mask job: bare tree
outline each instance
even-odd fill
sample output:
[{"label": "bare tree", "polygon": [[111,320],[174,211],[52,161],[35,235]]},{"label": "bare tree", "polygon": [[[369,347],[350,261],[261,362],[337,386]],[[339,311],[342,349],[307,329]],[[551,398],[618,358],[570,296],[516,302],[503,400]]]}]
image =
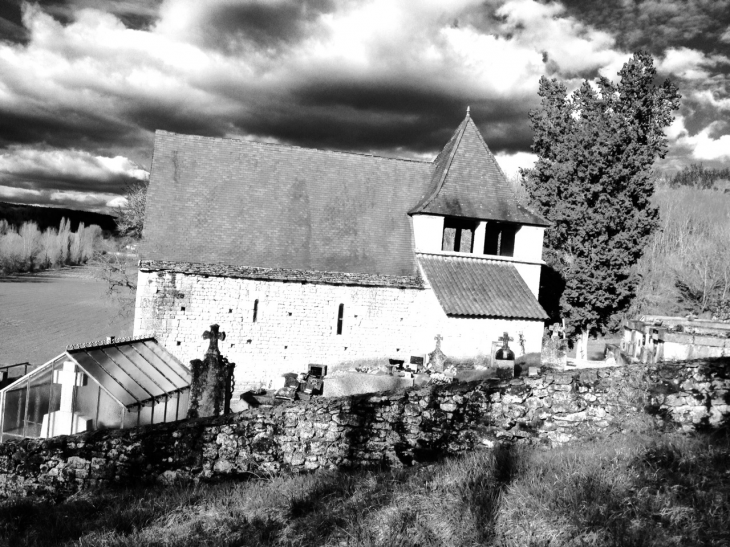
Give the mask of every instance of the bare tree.
[{"label": "bare tree", "polygon": [[127,184],[125,194],[126,204],[117,208],[117,222],[118,232],[121,237],[116,243],[116,248],[110,248],[97,254],[95,261],[97,276],[106,284],[108,297],[118,305],[120,315],[128,317],[134,314],[138,258],[135,245],[130,245],[141,239],[143,231],[148,181],[135,181]]},{"label": "bare tree", "polygon": [[106,283],[106,295],[119,307],[119,315],[130,318],[134,314],[137,279],[137,255],[124,250],[98,253],[94,261],[96,268],[96,277]]},{"label": "bare tree", "polygon": [[144,220],[148,182],[138,180],[127,184],[125,193],[126,205],[117,208],[117,223],[119,234],[138,241],[142,235]]}]

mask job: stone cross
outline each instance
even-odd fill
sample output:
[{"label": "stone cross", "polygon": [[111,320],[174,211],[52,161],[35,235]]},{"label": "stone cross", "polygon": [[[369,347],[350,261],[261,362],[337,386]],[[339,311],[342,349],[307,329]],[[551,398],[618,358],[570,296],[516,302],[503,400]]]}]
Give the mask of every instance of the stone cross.
[{"label": "stone cross", "polygon": [[434,351],[429,354],[429,366],[433,372],[443,373],[444,369],[444,366],[446,358],[441,349],[441,342],[443,338],[439,333],[434,339],[436,342],[436,347]]},{"label": "stone cross", "polygon": [[515,339],[511,337],[509,337],[508,332],[504,332],[503,336],[497,339],[503,343],[503,346],[507,346],[508,348],[508,342],[512,341]]},{"label": "stone cross", "polygon": [[550,326],[549,330],[552,331],[552,337],[555,338],[559,335],[564,333],[564,327],[559,323],[554,323],[554,324]]},{"label": "stone cross", "polygon": [[218,346],[218,340],[225,340],[225,332],[219,332],[219,325],[215,324],[210,326],[210,330],[203,333],[203,338],[211,341],[203,360],[198,359],[191,361],[192,376],[190,400],[188,412],[188,418],[220,415],[229,409],[233,371],[235,364],[229,363],[227,359],[221,355]]},{"label": "stone cross", "polygon": [[212,353],[220,355],[220,352],[218,346],[218,340],[225,340],[225,332],[219,332],[219,325],[214,324],[210,326],[210,331],[205,331],[203,334],[203,339],[208,340],[209,338],[210,342],[209,347],[206,354]]}]

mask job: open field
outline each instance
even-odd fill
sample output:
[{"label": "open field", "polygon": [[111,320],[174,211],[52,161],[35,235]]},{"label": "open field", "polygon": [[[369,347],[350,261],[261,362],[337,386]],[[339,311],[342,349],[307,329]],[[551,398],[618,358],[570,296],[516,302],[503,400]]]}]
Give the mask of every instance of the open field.
[{"label": "open field", "polygon": [[41,364],[63,351],[68,344],[102,339],[110,335],[128,336],[132,333],[133,317],[121,317],[118,305],[110,300],[105,293],[105,284],[94,278],[91,267],[73,267],[33,274],[0,277],[0,365],[28,361],[32,364]]},{"label": "open field", "polygon": [[484,450],[439,463],[403,470],[346,472],[326,471],[300,477],[253,477],[248,481],[209,485],[141,488],[81,495],[60,504],[36,503],[28,499],[0,503],[0,545],[17,547],[62,545],[89,546],[384,546],[624,546],[730,546],[730,438],[727,432],[687,435],[653,432],[650,428],[552,450],[518,447]]}]

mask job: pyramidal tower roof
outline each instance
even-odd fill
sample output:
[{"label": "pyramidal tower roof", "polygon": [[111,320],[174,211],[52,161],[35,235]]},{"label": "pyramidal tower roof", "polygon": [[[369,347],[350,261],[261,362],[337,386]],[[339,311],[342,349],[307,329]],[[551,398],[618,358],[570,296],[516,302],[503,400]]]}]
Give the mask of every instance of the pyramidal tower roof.
[{"label": "pyramidal tower roof", "polygon": [[518,203],[513,190],[470,116],[467,109],[467,115],[446,145],[434,161],[434,171],[429,188],[420,201],[409,213],[422,213],[453,216],[545,226],[549,225],[548,221],[527,209]]}]

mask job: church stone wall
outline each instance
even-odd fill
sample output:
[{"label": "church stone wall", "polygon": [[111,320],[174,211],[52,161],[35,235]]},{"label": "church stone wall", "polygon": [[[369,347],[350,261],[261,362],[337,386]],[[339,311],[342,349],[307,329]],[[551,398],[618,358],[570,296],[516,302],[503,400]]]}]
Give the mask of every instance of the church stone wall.
[{"label": "church stone wall", "polygon": [[[202,357],[207,346],[201,334],[216,322],[226,334],[226,339],[220,343],[221,352],[235,363],[236,390],[273,385],[284,373],[305,371],[308,363],[333,365],[391,358],[405,359],[434,351],[436,334],[443,336],[442,349],[447,356],[460,359],[491,355],[492,342],[506,331],[514,338],[513,349],[520,355],[520,331],[525,341],[525,352],[540,352],[543,324],[539,321],[504,320],[447,317],[431,289],[356,286],[247,279],[176,273],[168,271],[139,271],[134,331],[135,335],[152,334],[183,362]],[[343,306],[342,334],[337,334],[339,304]]]}]

